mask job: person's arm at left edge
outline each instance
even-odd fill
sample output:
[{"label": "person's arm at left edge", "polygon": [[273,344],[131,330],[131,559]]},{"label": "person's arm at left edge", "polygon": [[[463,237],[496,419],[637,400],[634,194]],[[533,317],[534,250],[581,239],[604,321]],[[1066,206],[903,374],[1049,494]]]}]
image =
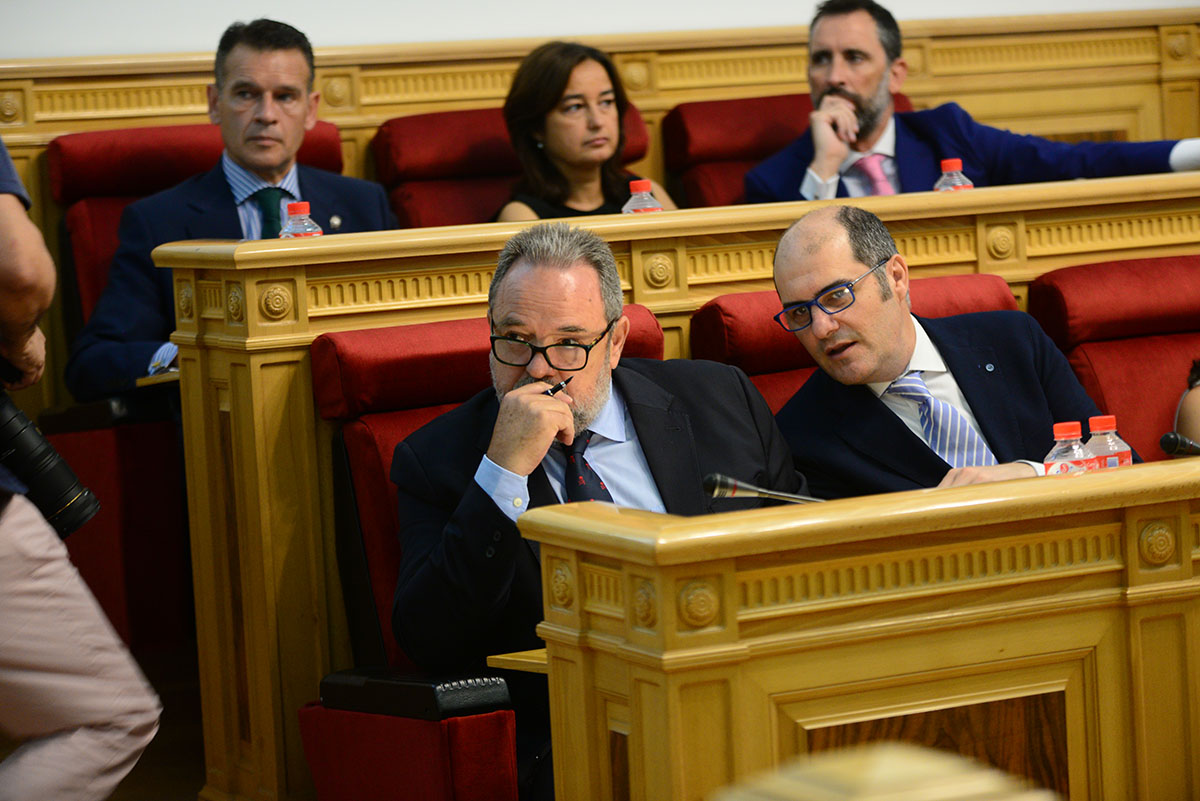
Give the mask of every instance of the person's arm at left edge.
[{"label": "person's arm at left edge", "polygon": [[[9,187],[0,184],[0,354],[20,372],[20,377],[5,386],[10,389],[20,389],[31,385],[41,378],[45,360],[45,338],[36,323],[52,302],[56,281],[55,269],[40,232],[27,215],[24,197],[9,192]],[[0,147],[0,153],[5,161],[10,161],[7,151]]]}]

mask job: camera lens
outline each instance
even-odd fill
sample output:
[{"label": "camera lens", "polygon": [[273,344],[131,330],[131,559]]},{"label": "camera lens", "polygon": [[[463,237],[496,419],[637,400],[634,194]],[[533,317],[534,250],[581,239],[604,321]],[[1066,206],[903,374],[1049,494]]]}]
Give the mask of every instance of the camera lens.
[{"label": "camera lens", "polygon": [[72,470],[37,428],[12,401],[7,393],[0,392],[0,461],[29,488],[26,496],[61,537],[65,537],[88,521],[99,509],[99,503],[91,491],[83,487]]}]

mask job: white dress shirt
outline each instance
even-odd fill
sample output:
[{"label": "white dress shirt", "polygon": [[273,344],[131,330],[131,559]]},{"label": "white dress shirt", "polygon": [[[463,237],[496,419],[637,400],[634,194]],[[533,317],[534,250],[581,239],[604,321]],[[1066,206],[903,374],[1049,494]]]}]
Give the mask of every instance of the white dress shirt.
[{"label": "white dress shirt", "polygon": [[[640,444],[626,405],[614,384],[608,398],[590,427],[592,435],[584,455],[588,463],[604,483],[617,506],[660,512],[666,511]],[[494,463],[485,454],[475,474],[475,481],[513,522],[529,507],[528,477],[515,474]],[[565,501],[564,483],[566,464],[565,454],[561,448],[552,446],[540,463],[560,503]]]}]

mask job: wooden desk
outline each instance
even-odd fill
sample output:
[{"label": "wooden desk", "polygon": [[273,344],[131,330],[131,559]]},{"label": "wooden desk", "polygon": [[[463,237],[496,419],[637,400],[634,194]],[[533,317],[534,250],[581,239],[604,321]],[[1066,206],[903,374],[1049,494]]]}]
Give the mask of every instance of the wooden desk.
[{"label": "wooden desk", "polygon": [[[484,315],[487,289],[497,252],[520,225],[490,224],[322,237],[314,240],[173,243],[154,250],[157,265],[173,268],[179,357],[208,780],[205,798],[303,798],[311,790],[296,723],[296,709],[314,698],[322,675],[351,663],[334,552],[331,454],[332,426],[317,419],[312,397],[308,345],[321,332]],[[1200,238],[1200,173],[973,190],[948,196],[928,193],[856,200],[888,221],[916,275],[982,271],[1005,275],[1020,297],[1033,276],[1057,266],[1111,258],[1196,252]],[[728,292],[769,288],[774,245],[783,229],[815,204],[792,203],[590,218],[584,223],[613,244],[627,300],[651,307],[665,328],[667,355],[688,355],[688,315],[708,298]]]},{"label": "wooden desk", "polygon": [[1072,477],[1049,477],[946,490],[924,490],[814,505],[687,518],[624,510],[603,504],[540,507],[521,516],[522,535],[540,542],[546,618],[537,631],[547,641],[557,795],[577,801],[628,798],[698,801],[720,785],[778,766],[792,756],[882,737],[957,749],[1080,799],[1186,799],[1200,793],[1200,468],[1200,457]]}]

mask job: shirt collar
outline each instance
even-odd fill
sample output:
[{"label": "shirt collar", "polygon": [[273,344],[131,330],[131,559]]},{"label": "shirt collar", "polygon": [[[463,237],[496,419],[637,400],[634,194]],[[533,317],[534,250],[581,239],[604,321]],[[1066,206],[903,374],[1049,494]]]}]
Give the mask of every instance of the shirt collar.
[{"label": "shirt collar", "polygon": [[628,418],[626,406],[615,383],[611,383],[609,395],[607,400],[589,427],[592,432],[614,442],[625,442],[629,437],[626,422]]},{"label": "shirt collar", "polygon": [[223,151],[221,163],[224,175],[230,188],[233,193],[236,205],[240,205],[262,188],[276,186],[285,191],[294,199],[300,198],[297,163],[293,165],[278,184],[272,184],[234,162],[230,157],[227,151]]},{"label": "shirt collar", "polygon": [[[910,314],[915,331],[915,344],[909,363],[897,378],[913,371],[920,371],[927,374],[931,373],[946,372],[948,368],[938,350],[924,329],[919,320]],[[876,396],[881,396],[895,379],[889,381],[868,383],[868,386]]]},{"label": "shirt collar", "polygon": [[862,158],[872,153],[879,153],[891,159],[895,159],[895,117],[891,115],[880,138],[870,150],[866,152],[850,151],[839,168],[839,174],[843,175]]}]

